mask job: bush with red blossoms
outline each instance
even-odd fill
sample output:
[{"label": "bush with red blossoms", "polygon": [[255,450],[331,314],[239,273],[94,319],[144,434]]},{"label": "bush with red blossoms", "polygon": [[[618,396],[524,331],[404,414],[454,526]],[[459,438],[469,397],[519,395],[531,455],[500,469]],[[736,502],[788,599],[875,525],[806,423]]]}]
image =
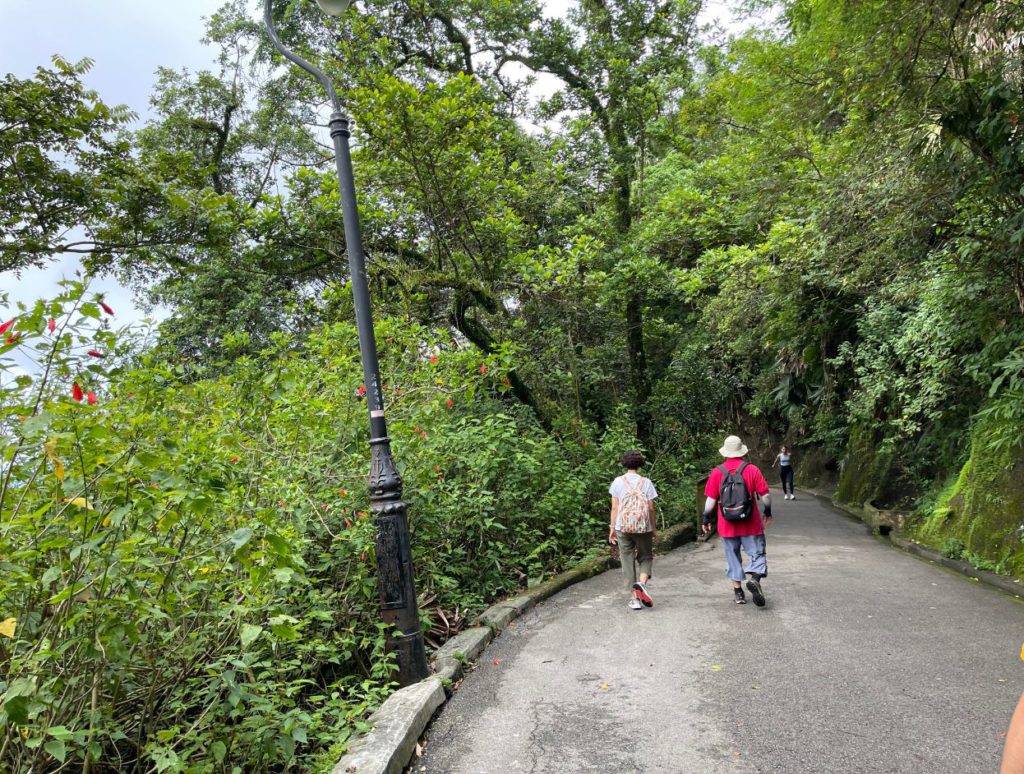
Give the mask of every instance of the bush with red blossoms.
[{"label": "bush with red blossoms", "polygon": [[[21,680],[38,713],[15,718],[31,740],[45,733],[44,724],[72,729],[64,742],[67,756],[84,754],[90,743],[115,752],[122,738],[142,738],[141,755],[173,753],[183,760],[206,761],[218,744],[269,750],[278,767],[307,768],[309,757],[350,731],[392,690],[376,589],[376,530],[366,485],[370,455],[366,399],[354,326],[343,324],[320,330],[297,347],[283,335],[277,349],[238,362],[212,377],[197,376],[125,343],[131,335],[110,329],[110,311],[75,285],[62,297],[24,311],[4,329],[18,331],[50,364],[0,397],[0,422],[14,452],[0,510],[13,515],[0,535],[0,552],[9,566],[32,568],[0,574],[1,614],[19,622],[8,648],[10,680]],[[417,586],[442,610],[468,617],[494,600],[580,560],[602,538],[608,470],[624,439],[621,432],[586,448],[561,442],[500,389],[516,354],[508,348],[483,356],[472,347],[448,348],[448,334],[385,318],[378,323],[385,414],[409,509]],[[61,629],[61,652],[34,646],[54,625]],[[92,742],[76,733],[85,714],[93,718]],[[190,735],[174,734],[180,718],[176,707],[190,716]],[[95,712],[88,708],[93,683],[100,685]],[[256,681],[242,675],[237,664],[251,665]],[[327,705],[306,699],[335,695]],[[154,700],[140,704],[134,697],[152,693]],[[88,578],[105,578],[82,593]],[[422,352],[446,351],[432,362]]]}]

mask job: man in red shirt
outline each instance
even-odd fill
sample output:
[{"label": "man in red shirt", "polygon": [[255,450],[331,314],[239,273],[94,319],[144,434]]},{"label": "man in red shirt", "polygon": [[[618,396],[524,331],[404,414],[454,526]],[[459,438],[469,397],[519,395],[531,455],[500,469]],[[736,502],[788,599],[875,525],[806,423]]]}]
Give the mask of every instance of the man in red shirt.
[{"label": "man in red shirt", "polygon": [[[737,436],[728,436],[719,452],[725,461],[712,470],[705,489],[706,499],[702,527],[705,534],[709,532],[713,514],[717,511],[717,529],[722,540],[727,562],[727,574],[733,586],[736,604],[746,604],[742,581],[748,575],[747,587],[751,592],[755,605],[764,607],[765,601],[761,581],[767,574],[764,528],[772,523],[772,515],[769,488],[760,470],[754,465],[743,461],[749,450]],[[741,549],[747,553],[749,561],[744,569],[741,559]],[[758,508],[758,496],[764,509],[764,520]]]}]

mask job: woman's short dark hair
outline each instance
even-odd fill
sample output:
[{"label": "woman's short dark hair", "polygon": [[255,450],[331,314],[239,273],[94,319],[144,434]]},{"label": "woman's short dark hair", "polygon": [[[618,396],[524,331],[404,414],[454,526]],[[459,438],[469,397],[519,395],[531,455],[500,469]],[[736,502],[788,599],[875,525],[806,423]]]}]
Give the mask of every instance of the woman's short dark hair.
[{"label": "woman's short dark hair", "polygon": [[645,463],[645,459],[641,452],[634,450],[629,450],[623,454],[621,462],[622,466],[628,470],[634,470],[643,467]]}]

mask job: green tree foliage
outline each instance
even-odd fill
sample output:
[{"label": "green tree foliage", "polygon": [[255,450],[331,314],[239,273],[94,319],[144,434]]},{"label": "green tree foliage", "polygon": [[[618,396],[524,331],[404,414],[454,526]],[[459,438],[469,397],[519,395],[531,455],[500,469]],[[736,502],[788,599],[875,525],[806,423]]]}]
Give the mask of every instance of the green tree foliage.
[{"label": "green tree foliage", "polygon": [[1019,11],[1009,4],[830,3],[796,2],[782,5],[782,35],[755,33],[736,41],[725,58],[709,54],[701,96],[679,109],[677,151],[658,163],[657,178],[672,181],[645,236],[656,249],[680,248],[679,258],[690,265],[680,278],[700,306],[708,329],[723,342],[752,409],[842,454],[850,425],[867,427],[875,442],[899,448],[889,489],[914,497],[951,466],[964,450],[966,429],[998,373],[1000,360],[1020,347],[1021,335],[1014,196],[1020,153],[1016,138],[1020,50],[1015,34]]},{"label": "green tree foliage", "polygon": [[39,68],[33,78],[22,80],[8,73],[0,84],[0,271],[14,271],[41,264],[54,255],[62,253],[110,253],[121,247],[97,238],[96,232],[109,214],[110,189],[115,188],[117,179],[131,169],[130,147],[111,136],[133,116],[125,106],[108,106],[81,81],[93,64],[87,58],[74,64],[55,56],[53,69]]}]

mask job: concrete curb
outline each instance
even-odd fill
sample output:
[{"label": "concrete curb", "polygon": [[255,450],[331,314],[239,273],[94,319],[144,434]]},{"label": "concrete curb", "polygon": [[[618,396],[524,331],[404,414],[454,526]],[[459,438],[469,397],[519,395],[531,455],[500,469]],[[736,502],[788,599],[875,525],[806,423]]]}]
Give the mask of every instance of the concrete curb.
[{"label": "concrete curb", "polygon": [[453,683],[461,676],[464,665],[467,661],[471,662],[477,658],[494,636],[493,630],[485,626],[479,626],[465,630],[444,644],[433,656],[433,668],[436,675],[446,681],[446,685]]},{"label": "concrete curb", "polygon": [[[915,542],[891,530],[882,535],[893,547],[992,587],[1020,599],[1024,590],[1024,584],[1019,580],[987,571],[979,570],[968,562],[943,556],[940,552]],[[880,532],[879,527],[892,527],[885,519],[878,520],[878,509],[859,508],[837,501],[832,496],[808,489],[805,490],[832,507],[863,522],[875,532]]]},{"label": "concrete curb", "polygon": [[[466,665],[479,657],[490,642],[511,622],[544,600],[577,583],[619,566],[618,560],[607,554],[585,562],[513,597],[494,604],[475,619],[473,627],[462,632],[439,648],[431,658],[434,675],[392,694],[369,720],[373,728],[354,742],[351,748],[332,769],[332,774],[400,774],[413,756],[417,742],[436,711],[447,699],[454,685],[463,675]],[[655,541],[655,552],[664,553],[695,539],[697,531],[692,524],[678,524],[663,530]]]},{"label": "concrete curb", "polygon": [[445,701],[445,692],[440,677],[432,676],[418,683],[406,687],[391,695],[369,719],[374,731],[358,739],[353,743],[352,748],[334,767],[331,774],[400,774],[413,754],[418,740],[435,712]]},{"label": "concrete curb", "polygon": [[660,532],[655,541],[654,548],[655,553],[666,553],[684,544],[698,540],[698,531],[695,525],[690,523],[681,523],[672,526]]}]

